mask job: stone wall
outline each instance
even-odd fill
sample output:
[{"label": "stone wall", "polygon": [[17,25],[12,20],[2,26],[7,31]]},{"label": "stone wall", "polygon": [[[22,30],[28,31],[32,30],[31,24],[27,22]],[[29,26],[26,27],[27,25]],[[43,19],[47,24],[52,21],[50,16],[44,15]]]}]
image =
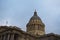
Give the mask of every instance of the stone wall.
[{"label": "stone wall", "polygon": [[[0,40],[35,40],[34,36],[32,36],[21,30],[22,29],[10,28],[9,27],[5,30],[2,29],[0,32]],[[1,28],[0,27],[0,29],[1,29]],[[3,30],[3,31],[2,32],[2,30]]]}]

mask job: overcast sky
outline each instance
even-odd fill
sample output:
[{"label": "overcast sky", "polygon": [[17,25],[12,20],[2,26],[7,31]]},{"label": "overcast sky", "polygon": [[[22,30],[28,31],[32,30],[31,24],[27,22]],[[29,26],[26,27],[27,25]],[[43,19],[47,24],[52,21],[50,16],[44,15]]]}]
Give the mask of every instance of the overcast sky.
[{"label": "overcast sky", "polygon": [[0,25],[6,25],[6,20],[7,22],[8,20],[8,24],[7,25],[10,25],[19,27],[23,30],[27,29],[26,28],[26,25],[31,17],[32,16],[33,16],[35,9],[36,9],[39,16],[42,20],[45,25],[45,29],[46,33],[51,33],[60,34],[60,0],[0,0]]}]

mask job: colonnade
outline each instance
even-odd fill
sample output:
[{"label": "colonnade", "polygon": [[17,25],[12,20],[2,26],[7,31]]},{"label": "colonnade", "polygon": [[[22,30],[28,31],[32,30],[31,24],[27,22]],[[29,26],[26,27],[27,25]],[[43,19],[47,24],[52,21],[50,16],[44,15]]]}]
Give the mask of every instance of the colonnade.
[{"label": "colonnade", "polygon": [[15,39],[15,34],[2,34],[4,35],[0,35],[0,40],[16,40],[17,39],[18,40],[19,37],[16,37]]},{"label": "colonnade", "polygon": [[31,39],[31,38],[24,35],[19,36],[21,35],[13,33],[12,33],[8,33],[0,35],[0,40],[35,40],[33,39],[35,38]]}]

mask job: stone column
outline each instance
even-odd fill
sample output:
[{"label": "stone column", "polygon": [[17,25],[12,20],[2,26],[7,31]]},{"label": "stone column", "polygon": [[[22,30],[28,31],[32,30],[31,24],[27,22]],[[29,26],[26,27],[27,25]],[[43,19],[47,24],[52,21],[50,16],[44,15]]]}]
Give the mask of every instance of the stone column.
[{"label": "stone column", "polygon": [[2,40],[2,34],[0,39],[1,40]]},{"label": "stone column", "polygon": [[11,36],[10,40],[14,40],[14,34],[11,34]]},{"label": "stone column", "polygon": [[20,40],[20,37],[18,35],[18,40]]},{"label": "stone column", "polygon": [[8,34],[7,40],[11,39],[10,38],[10,34]]},{"label": "stone column", "polygon": [[3,38],[3,40],[7,39],[6,38],[6,35],[4,35]]},{"label": "stone column", "polygon": [[1,34],[0,36],[0,40],[1,40]]},{"label": "stone column", "polygon": [[18,36],[18,40],[22,40],[22,37],[20,36]]}]

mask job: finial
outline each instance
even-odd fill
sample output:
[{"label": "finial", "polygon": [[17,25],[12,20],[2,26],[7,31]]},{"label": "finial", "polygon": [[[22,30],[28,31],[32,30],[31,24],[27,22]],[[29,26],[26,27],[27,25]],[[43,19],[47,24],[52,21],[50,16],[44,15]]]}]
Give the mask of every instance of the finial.
[{"label": "finial", "polygon": [[36,8],[35,11],[36,13]]},{"label": "finial", "polygon": [[6,26],[8,23],[8,21],[6,21]]},{"label": "finial", "polygon": [[37,16],[37,13],[35,8],[34,16]]}]

